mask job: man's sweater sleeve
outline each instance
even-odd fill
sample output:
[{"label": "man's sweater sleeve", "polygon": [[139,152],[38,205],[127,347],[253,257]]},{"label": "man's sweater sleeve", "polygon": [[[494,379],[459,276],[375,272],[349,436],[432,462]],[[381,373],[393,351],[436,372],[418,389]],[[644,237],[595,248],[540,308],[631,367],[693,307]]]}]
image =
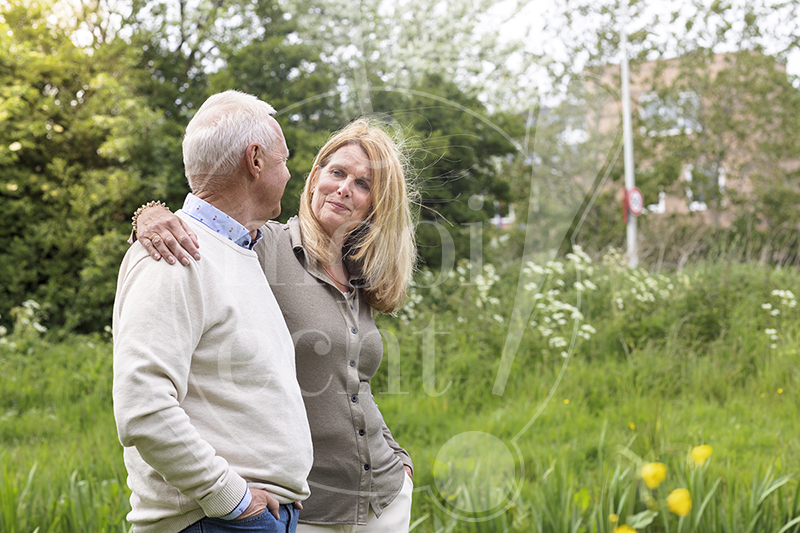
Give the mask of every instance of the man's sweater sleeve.
[{"label": "man's sweater sleeve", "polygon": [[134,446],[143,459],[170,484],[186,496],[197,501],[207,516],[224,516],[237,506],[247,490],[247,484],[197,431],[180,405],[189,385],[192,356],[206,326],[204,294],[198,265],[194,263],[187,267],[167,265],[165,261],[154,262],[146,253],[136,253],[137,243],[128,253],[121,268],[114,312],[114,408],[120,441],[126,447]]}]

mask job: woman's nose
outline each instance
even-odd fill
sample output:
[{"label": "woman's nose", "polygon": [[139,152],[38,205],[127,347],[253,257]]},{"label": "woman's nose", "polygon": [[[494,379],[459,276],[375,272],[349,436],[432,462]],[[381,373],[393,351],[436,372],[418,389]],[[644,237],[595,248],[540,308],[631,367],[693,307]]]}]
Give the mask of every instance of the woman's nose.
[{"label": "woman's nose", "polygon": [[338,192],[344,196],[350,196],[351,191],[350,190],[351,184],[351,180],[349,179],[345,179],[340,185],[338,189]]}]

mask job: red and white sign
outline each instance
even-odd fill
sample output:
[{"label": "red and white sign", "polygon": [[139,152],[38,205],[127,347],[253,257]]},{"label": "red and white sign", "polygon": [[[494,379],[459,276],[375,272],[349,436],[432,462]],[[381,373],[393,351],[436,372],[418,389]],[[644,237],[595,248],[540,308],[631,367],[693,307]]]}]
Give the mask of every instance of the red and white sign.
[{"label": "red and white sign", "polygon": [[641,214],[643,210],[644,206],[644,200],[642,192],[637,188],[635,187],[628,190],[626,197],[626,201],[628,209],[632,215],[637,216]]}]

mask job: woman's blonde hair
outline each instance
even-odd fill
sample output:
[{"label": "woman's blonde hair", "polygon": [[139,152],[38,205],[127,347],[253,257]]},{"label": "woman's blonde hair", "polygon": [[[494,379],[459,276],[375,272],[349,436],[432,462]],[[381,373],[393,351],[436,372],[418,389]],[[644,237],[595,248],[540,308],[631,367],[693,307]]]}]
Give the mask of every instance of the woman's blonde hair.
[{"label": "woman's blonde hair", "polygon": [[305,250],[323,264],[330,264],[335,258],[335,252],[331,248],[331,240],[323,230],[312,209],[312,195],[321,170],[326,167],[334,153],[343,146],[354,145],[361,147],[369,158],[372,175],[372,209],[364,222],[348,233],[342,253],[350,274],[359,278],[368,304],[379,312],[390,313],[402,307],[416,263],[417,253],[414,232],[415,224],[410,205],[416,194],[414,187],[407,182],[405,157],[398,145],[374,119],[359,118],[334,134],[318,153],[300,199],[299,219]]}]

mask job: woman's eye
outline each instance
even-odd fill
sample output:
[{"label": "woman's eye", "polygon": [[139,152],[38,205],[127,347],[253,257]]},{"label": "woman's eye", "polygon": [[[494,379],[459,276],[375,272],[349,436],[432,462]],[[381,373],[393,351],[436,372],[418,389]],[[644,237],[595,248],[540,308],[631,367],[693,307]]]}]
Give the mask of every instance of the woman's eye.
[{"label": "woman's eye", "polygon": [[369,189],[369,185],[367,182],[359,180],[357,183],[358,186],[363,189],[368,191]]}]

